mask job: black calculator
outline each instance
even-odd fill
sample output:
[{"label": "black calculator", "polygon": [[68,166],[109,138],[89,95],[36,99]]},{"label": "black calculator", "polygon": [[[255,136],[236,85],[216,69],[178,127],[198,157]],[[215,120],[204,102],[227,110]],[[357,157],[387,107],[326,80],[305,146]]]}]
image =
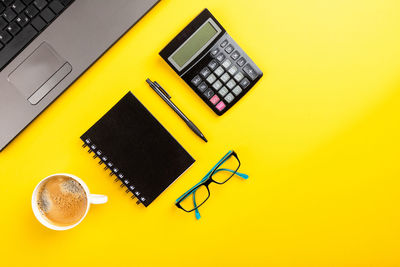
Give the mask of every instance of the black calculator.
[{"label": "black calculator", "polygon": [[222,115],[246,94],[257,82],[262,77],[263,73],[248,56],[238,45],[209,11],[205,9],[166,46],[159,54],[175,71],[203,100],[217,115]]}]

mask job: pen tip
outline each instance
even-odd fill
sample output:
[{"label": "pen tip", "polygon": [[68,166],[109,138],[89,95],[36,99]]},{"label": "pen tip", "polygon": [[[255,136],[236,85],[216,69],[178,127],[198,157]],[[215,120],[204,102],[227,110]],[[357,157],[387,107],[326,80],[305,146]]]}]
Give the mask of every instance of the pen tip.
[{"label": "pen tip", "polygon": [[147,83],[151,84],[152,83],[150,79],[148,77],[146,80]]}]

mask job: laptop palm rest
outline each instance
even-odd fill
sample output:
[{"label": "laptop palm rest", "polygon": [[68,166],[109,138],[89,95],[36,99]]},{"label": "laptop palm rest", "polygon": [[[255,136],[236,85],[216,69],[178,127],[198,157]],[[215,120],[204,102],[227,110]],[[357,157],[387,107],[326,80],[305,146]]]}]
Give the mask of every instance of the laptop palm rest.
[{"label": "laptop palm rest", "polygon": [[59,55],[56,52],[48,43],[44,42],[29,56],[13,71],[12,71],[8,77],[8,81],[33,105],[37,104],[58,84],[72,71],[72,66],[64,59]]}]

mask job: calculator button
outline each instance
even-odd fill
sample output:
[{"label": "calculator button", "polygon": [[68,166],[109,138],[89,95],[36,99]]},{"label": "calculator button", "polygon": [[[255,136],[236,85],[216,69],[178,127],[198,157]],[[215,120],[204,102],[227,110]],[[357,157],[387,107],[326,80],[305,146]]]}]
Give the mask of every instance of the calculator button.
[{"label": "calculator button", "polygon": [[215,75],[217,75],[219,77],[220,76],[224,73],[224,69],[220,66],[214,71]]},{"label": "calculator button", "polygon": [[232,66],[228,71],[232,76],[236,74],[237,70],[238,70],[236,66]]},{"label": "calculator button", "polygon": [[230,81],[229,79],[229,81],[226,85],[229,89],[233,89],[235,87],[236,83],[232,78]]},{"label": "calculator button", "polygon": [[218,94],[222,97],[223,97],[229,92],[227,88],[224,86],[218,91]]},{"label": "calculator button", "polygon": [[214,89],[218,91],[222,86],[222,83],[218,80],[212,85]]},{"label": "calculator button", "polygon": [[234,77],[234,79],[238,82],[240,82],[244,77],[245,76],[241,73],[243,72],[238,72]]},{"label": "calculator button", "polygon": [[247,62],[246,61],[242,56],[237,62],[237,63],[240,67],[245,66],[243,65]]},{"label": "calculator button", "polygon": [[206,98],[210,99],[214,94],[213,90],[209,88],[210,89],[208,89],[203,93]]},{"label": "calculator button", "polygon": [[220,62],[221,62],[225,59],[225,55],[222,53],[221,53],[215,58]]},{"label": "calculator button", "polygon": [[237,85],[232,91],[236,97],[237,96],[242,92],[242,88],[241,90],[240,86]]},{"label": "calculator button", "polygon": [[217,61],[216,60],[212,60],[208,65],[208,67],[212,70],[216,69],[218,66],[219,65]]},{"label": "calculator button", "polygon": [[238,51],[234,51],[231,56],[232,59],[235,60],[236,60],[240,57],[240,53]]},{"label": "calculator button", "polygon": [[228,59],[226,59],[222,64],[222,66],[226,69],[227,69],[231,66],[232,62]]},{"label": "calculator button", "polygon": [[225,96],[224,100],[228,103],[231,103],[234,99],[235,98],[232,93],[229,93],[229,94]]},{"label": "calculator button", "polygon": [[216,106],[216,108],[220,111],[222,111],[226,106],[221,100]]},{"label": "calculator button", "polygon": [[210,69],[207,67],[203,68],[200,72],[200,74],[203,78],[207,78],[211,73]]},{"label": "calculator button", "polygon": [[200,92],[204,92],[208,87],[205,82],[203,82],[197,87]]},{"label": "calculator button", "polygon": [[214,74],[210,74],[207,78],[208,79],[206,79],[209,84],[210,84],[214,83],[217,78],[216,78]]},{"label": "calculator button", "polygon": [[230,54],[231,53],[233,52],[234,48],[232,45],[228,45],[225,49],[226,53]]},{"label": "calculator button", "polygon": [[220,78],[225,84],[230,78],[229,74],[228,73],[224,73]]},{"label": "calculator button", "polygon": [[226,46],[228,44],[228,40],[225,39],[220,45],[222,48]]},{"label": "calculator button", "polygon": [[215,49],[211,50],[210,54],[213,58],[214,57],[218,54],[219,50],[218,48],[213,48]]},{"label": "calculator button", "polygon": [[191,81],[193,85],[198,86],[201,82],[202,80],[199,75],[196,75]]},{"label": "calculator button", "polygon": [[243,89],[247,88],[250,84],[250,81],[246,78],[242,79],[242,80],[239,84]]},{"label": "calculator button", "polygon": [[216,95],[214,95],[210,100],[211,103],[215,105],[220,101],[220,98]]},{"label": "calculator button", "polygon": [[250,65],[251,64],[247,64],[243,69],[244,72],[249,75],[249,77],[253,80],[255,80],[258,76],[258,75]]}]

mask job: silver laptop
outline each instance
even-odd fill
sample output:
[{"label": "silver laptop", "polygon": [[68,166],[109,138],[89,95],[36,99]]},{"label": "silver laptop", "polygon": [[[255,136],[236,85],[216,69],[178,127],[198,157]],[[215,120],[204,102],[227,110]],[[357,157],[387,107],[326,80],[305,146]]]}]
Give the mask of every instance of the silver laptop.
[{"label": "silver laptop", "polygon": [[110,47],[160,0],[0,0],[0,151],[67,88]]}]

